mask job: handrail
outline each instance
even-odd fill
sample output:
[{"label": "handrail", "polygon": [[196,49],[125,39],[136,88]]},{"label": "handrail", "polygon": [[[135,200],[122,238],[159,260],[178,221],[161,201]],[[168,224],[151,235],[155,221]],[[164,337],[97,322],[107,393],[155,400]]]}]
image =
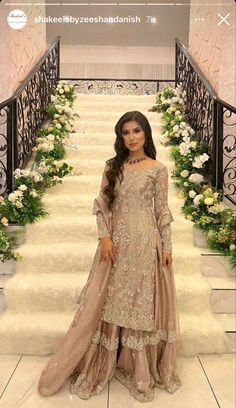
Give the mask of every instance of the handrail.
[{"label": "handrail", "polygon": [[219,98],[219,97],[207,79],[202,71],[196,63],[185,46],[180,41],[178,38],[175,38],[175,41],[179,46],[196,72],[198,73],[198,75],[201,79],[207,89],[216,102],[219,102],[229,109],[235,112],[236,112],[236,107],[230,104]]},{"label": "handrail", "polygon": [[1,131],[1,135],[4,142],[2,145],[2,154],[0,159],[1,175],[0,182],[1,194],[12,192],[13,182],[13,172],[17,167],[24,168],[31,156],[32,148],[35,144],[38,130],[48,118],[47,108],[50,102],[51,95],[59,80],[60,70],[59,64],[60,60],[60,36],[57,36],[27,75],[23,82],[19,85],[10,98],[0,103]]},{"label": "handrail", "polygon": [[190,124],[195,131],[195,138],[202,144],[207,145],[210,157],[209,162],[209,180],[211,184],[221,190],[226,198],[236,207],[236,181],[235,158],[235,148],[236,144],[235,129],[236,122],[235,118],[236,112],[236,107],[220,99],[201,70],[193,59],[184,45],[176,38],[175,41],[175,59],[176,63],[175,68],[175,87],[180,83],[186,92],[186,113]]},{"label": "handrail", "polygon": [[40,67],[50,52],[55,46],[58,41],[60,41],[61,36],[57,36],[51,43],[44,53],[38,61],[27,75],[25,79],[20,84],[14,92],[12,96],[0,103],[0,109],[8,104],[17,98],[23,90],[28,82],[31,80],[35,73]]}]

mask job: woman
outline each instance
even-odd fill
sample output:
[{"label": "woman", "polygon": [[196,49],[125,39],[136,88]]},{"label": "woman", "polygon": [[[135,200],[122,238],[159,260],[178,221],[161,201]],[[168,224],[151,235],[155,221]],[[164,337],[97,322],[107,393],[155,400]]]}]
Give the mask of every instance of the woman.
[{"label": "woman", "polygon": [[176,355],[181,346],[180,330],[172,263],[171,224],[173,217],[168,206],[168,173],[166,165],[156,159],[156,150],[153,142],[151,128],[147,119],[141,112],[131,111],[124,114],[118,121],[115,127],[116,138],[115,145],[116,156],[107,161],[103,173],[99,196],[94,200],[93,214],[96,214],[99,241],[88,279],[77,301],[79,307],[65,337],[57,351],[49,360],[42,372],[38,385],[39,394],[46,396],[51,395],[59,389],[67,378],[71,378],[70,391],[85,399],[100,392],[113,376],[128,388],[132,396],[143,403],[154,399],[154,386],[168,390],[171,394],[183,385],[177,373]]}]

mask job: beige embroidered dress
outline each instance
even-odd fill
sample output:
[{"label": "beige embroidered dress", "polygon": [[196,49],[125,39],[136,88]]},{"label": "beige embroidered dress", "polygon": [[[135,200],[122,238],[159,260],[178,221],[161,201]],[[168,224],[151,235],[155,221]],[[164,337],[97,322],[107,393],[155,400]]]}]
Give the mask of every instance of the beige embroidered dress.
[{"label": "beige embroidered dress", "polygon": [[[117,257],[109,282],[107,298],[102,312],[101,319],[120,326],[134,329],[151,331],[154,326],[154,276],[156,269],[156,220],[167,202],[167,191],[168,175],[166,166],[162,165],[154,168],[132,168],[124,170],[124,179],[121,185],[117,181],[115,187],[116,195],[112,211],[112,223],[113,229],[112,240],[116,249]],[[170,224],[166,224],[161,233],[163,248],[168,251],[172,251],[171,238],[171,229]],[[102,213],[97,212],[98,238],[109,234]],[[105,184],[104,178],[101,186]]]},{"label": "beige embroidered dress", "polygon": [[[98,200],[94,200],[93,213],[97,216],[98,238],[109,234],[115,246],[117,256],[113,265],[105,272],[104,263],[95,261],[101,256],[98,247],[88,280],[78,299],[79,308],[64,340],[58,350],[50,359],[42,372],[38,387],[40,393],[45,396],[50,395],[58,390],[68,376],[72,375],[69,390],[85,400],[101,392],[107,383],[113,376],[128,388],[132,396],[141,402],[147,402],[153,399],[155,386],[164,389],[171,393],[175,392],[182,384],[177,372],[176,355],[181,343],[175,285],[172,266],[161,266],[162,250],[172,251],[170,223],[174,220],[168,205],[168,173],[166,165],[160,162],[151,168],[127,168],[123,170],[123,181],[116,179],[115,190],[116,195],[111,212],[111,222],[108,229],[107,214],[104,204],[106,198],[101,189],[107,184],[106,174],[107,164],[104,169]],[[96,300],[93,296],[102,277],[102,267],[104,271],[104,277],[107,281],[106,292],[102,289],[97,290]],[[102,300],[99,317],[95,319],[94,304],[100,296]],[[91,295],[84,304],[83,297],[90,288]],[[82,312],[86,313],[91,325],[86,325],[86,315]],[[90,328],[96,320],[96,331]],[[86,336],[90,330],[91,341]]]}]

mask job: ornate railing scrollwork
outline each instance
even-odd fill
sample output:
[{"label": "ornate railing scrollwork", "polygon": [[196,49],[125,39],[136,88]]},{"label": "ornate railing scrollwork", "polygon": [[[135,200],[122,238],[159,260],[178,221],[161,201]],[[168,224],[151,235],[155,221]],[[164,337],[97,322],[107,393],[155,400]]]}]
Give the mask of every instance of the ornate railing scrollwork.
[{"label": "ornate railing scrollwork", "polygon": [[91,94],[122,95],[145,95],[156,94],[160,91],[166,86],[174,84],[174,80],[163,80],[125,79],[120,79],[88,78],[60,78],[63,80],[67,80],[74,85],[76,90],[78,93]]},{"label": "ornate railing scrollwork", "polygon": [[188,52],[178,39],[175,39],[176,59],[176,70],[175,87],[179,84],[185,89],[188,120],[196,133],[195,137],[200,142],[208,145],[210,159],[209,164],[211,180],[212,185],[223,190],[224,196],[236,206],[236,149],[235,145],[236,129],[236,108],[226,103],[219,98],[205,77]]},{"label": "ornate railing scrollwork", "polygon": [[50,102],[50,97],[58,82],[60,73],[59,65],[60,37],[57,37],[52,43],[36,65],[17,89],[12,97],[0,104],[0,133],[2,145],[0,147],[1,152],[0,165],[0,194],[12,191],[12,178],[14,169],[18,167],[23,168],[25,167],[31,155],[32,148],[35,144],[36,134],[47,118],[47,108]]}]

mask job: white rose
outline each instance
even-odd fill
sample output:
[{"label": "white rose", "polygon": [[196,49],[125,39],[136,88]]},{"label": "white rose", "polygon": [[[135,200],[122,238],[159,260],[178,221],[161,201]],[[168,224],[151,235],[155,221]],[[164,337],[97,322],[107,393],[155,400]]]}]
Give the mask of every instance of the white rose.
[{"label": "white rose", "polygon": [[9,220],[5,217],[2,217],[1,222],[4,226],[8,226],[8,224]]},{"label": "white rose", "polygon": [[214,202],[213,198],[209,197],[208,197],[204,199],[204,203],[207,205],[212,205]]},{"label": "white rose", "polygon": [[62,94],[64,93],[64,89],[60,88],[62,89],[59,89],[59,93]]},{"label": "white rose", "polygon": [[21,170],[22,169],[18,168],[14,170],[16,171],[13,172],[14,175],[21,176]]},{"label": "white rose", "polygon": [[191,143],[191,147],[196,148],[197,144],[197,143],[198,142],[194,141],[189,142]]},{"label": "white rose", "polygon": [[190,175],[189,180],[193,182],[193,183],[197,183],[197,184],[202,182],[203,181],[203,177],[202,175],[197,173],[194,173]]},{"label": "white rose", "polygon": [[186,187],[188,187],[188,182],[186,181],[182,184]]},{"label": "white rose", "polygon": [[17,200],[15,204],[17,208],[22,208],[23,206],[22,202],[18,201]]},{"label": "white rose", "polygon": [[235,250],[236,249],[236,245],[234,244],[230,244],[229,249],[231,250]]},{"label": "white rose", "polygon": [[186,170],[184,170],[180,173],[181,177],[187,177],[189,175],[189,171],[185,169]]},{"label": "white rose", "polygon": [[24,184],[21,185],[17,188],[21,191],[23,191],[27,190],[27,186]]},{"label": "white rose", "polygon": [[183,136],[185,137],[189,135],[187,131],[185,130],[183,130],[182,135]]},{"label": "white rose", "polygon": [[15,192],[14,194],[13,192],[8,195],[8,200],[14,203],[17,198],[15,194]]},{"label": "white rose", "polygon": [[172,96],[171,101],[175,103],[178,102],[179,102],[179,98],[177,97],[173,97]]},{"label": "white rose", "polygon": [[55,139],[54,135],[50,134],[47,136],[47,140],[52,141],[56,140]]},{"label": "white rose", "polygon": [[178,131],[179,129],[179,125],[175,125],[173,128],[173,131],[174,133]]},{"label": "white rose", "polygon": [[15,195],[18,199],[20,196],[20,199],[23,195],[23,191],[17,190],[15,191]]},{"label": "white rose", "polygon": [[36,196],[37,198],[38,194],[34,189],[33,191],[31,191],[30,195],[35,198]]},{"label": "white rose", "polygon": [[181,113],[178,109],[175,113],[176,116],[180,115]]},{"label": "white rose", "polygon": [[196,195],[193,200],[193,201],[195,205],[199,205],[199,202],[205,197],[201,194]]},{"label": "white rose", "polygon": [[190,198],[194,198],[196,196],[196,192],[194,190],[190,190],[189,192],[189,196]]}]

